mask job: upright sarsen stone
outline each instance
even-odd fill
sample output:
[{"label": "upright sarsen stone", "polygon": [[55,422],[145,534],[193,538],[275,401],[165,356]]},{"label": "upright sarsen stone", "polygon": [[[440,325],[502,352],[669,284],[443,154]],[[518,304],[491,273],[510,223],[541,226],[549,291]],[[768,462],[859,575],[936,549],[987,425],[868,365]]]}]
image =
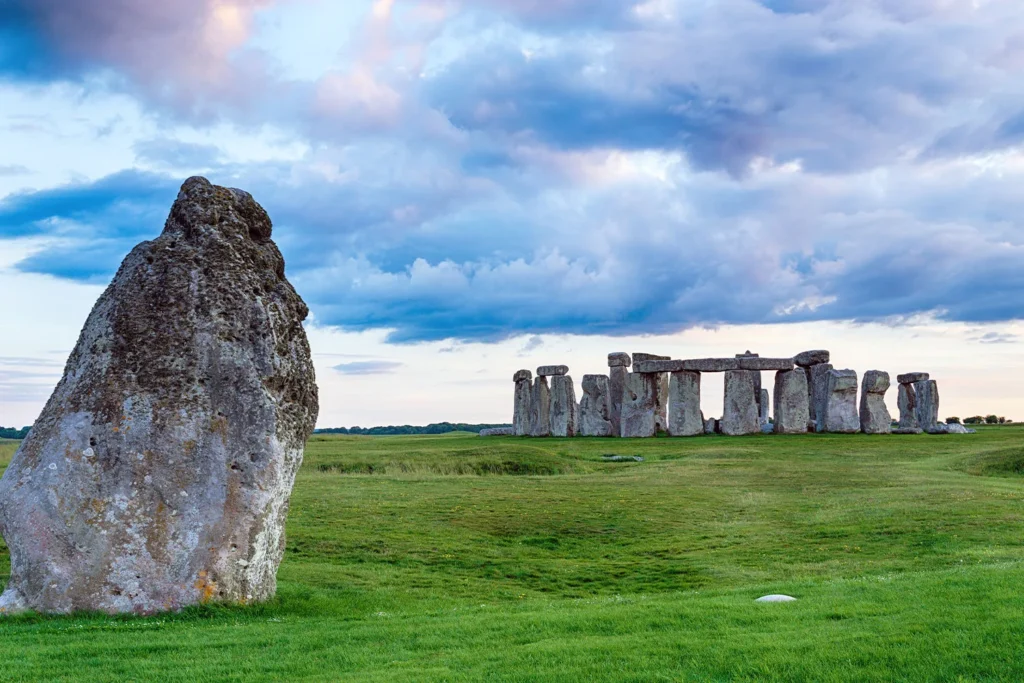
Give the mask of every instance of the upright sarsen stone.
[{"label": "upright sarsen stone", "polygon": [[819,423],[823,425],[821,431],[832,433],[856,433],[860,431],[860,423],[857,404],[857,393],[858,389],[857,374],[854,370],[833,370],[828,372],[827,393],[827,398],[824,404],[824,414],[819,416]]},{"label": "upright sarsen stone", "polygon": [[705,426],[701,411],[700,398],[701,374],[697,372],[682,371],[671,373],[670,381],[668,407],[668,433],[672,436],[695,436],[703,433]]},{"label": "upright sarsen stone", "polygon": [[865,373],[863,380],[859,414],[860,418],[861,430],[866,434],[891,434],[891,416],[885,403],[884,396],[890,386],[890,379],[889,374],[885,372],[872,370]]},{"label": "upright sarsen stone", "polygon": [[584,375],[581,385],[583,393],[580,405],[580,432],[582,436],[598,437],[619,436],[613,430],[609,415],[610,409],[609,380],[607,376],[601,375]]},{"label": "upright sarsen stone", "polygon": [[612,426],[612,434],[621,436],[621,424],[622,402],[629,374],[629,368],[631,361],[629,354],[618,352],[608,355],[609,373],[609,420]]},{"label": "upright sarsen stone", "polygon": [[515,374],[513,379],[515,384],[513,426],[513,435],[518,436],[529,436],[531,432],[531,417],[532,373],[528,370],[521,370]]},{"label": "upright sarsen stone", "polygon": [[810,420],[814,430],[819,432],[824,431],[824,413],[827,402],[829,374],[834,367],[830,364],[817,364],[806,368],[808,379],[809,403],[808,407]]},{"label": "upright sarsen stone", "polygon": [[[656,385],[656,406],[655,410],[656,432],[668,432],[667,412],[670,376],[668,372],[660,372]],[[642,363],[671,361],[671,357],[644,353],[633,353],[632,358],[635,371],[638,371],[637,366]]]},{"label": "upright sarsen stone", "polygon": [[552,376],[551,385],[551,435],[557,437],[576,437],[579,429],[579,407],[576,401],[574,386],[572,379],[566,375]]},{"label": "upright sarsen stone", "polygon": [[722,434],[733,436],[760,433],[759,414],[756,400],[760,393],[756,391],[755,377],[760,374],[754,371],[740,370],[732,370],[725,373],[724,405],[724,412],[720,425]]},{"label": "upright sarsen stone", "polygon": [[774,432],[780,434],[798,434],[807,432],[809,420],[808,403],[807,376],[802,367],[797,369],[777,372],[774,390]]},{"label": "upright sarsen stone", "polygon": [[551,398],[547,376],[538,376],[534,381],[531,393],[530,418],[530,436],[535,437],[551,437],[551,424],[550,420]]},{"label": "upright sarsen stone", "polygon": [[939,403],[939,395],[936,381],[927,379],[914,382],[914,388],[916,399],[916,416],[920,428],[929,433],[946,433],[945,429],[941,428],[938,423]]},{"label": "upright sarsen stone", "polygon": [[771,402],[768,390],[766,389],[761,389],[760,396],[760,400],[758,404],[759,410],[759,422],[762,428],[770,424],[770,408]]},{"label": "upright sarsen stone", "polygon": [[657,391],[658,376],[654,374],[634,373],[628,373],[622,400],[621,427],[621,437],[626,438],[647,438],[656,436],[656,425]]},{"label": "upright sarsen stone", "polygon": [[900,422],[896,433],[901,434],[920,434],[922,430],[919,425],[917,413],[917,404],[915,390],[912,384],[904,383],[900,383],[898,391],[898,407],[900,414]]},{"label": "upright sarsen stone", "polygon": [[285,549],[285,524],[291,489],[318,412],[317,386],[303,323],[309,310],[284,276],[284,260],[271,238],[271,219],[247,192],[212,185],[201,177],[185,181],[160,236],[134,248],[92,310],[66,366],[63,377],[0,481],[0,530],[10,550],[11,577],[0,600],[0,612],[31,610],[55,614],[81,610],[148,614],[211,601],[235,603],[266,600],[275,594],[277,569]]}]

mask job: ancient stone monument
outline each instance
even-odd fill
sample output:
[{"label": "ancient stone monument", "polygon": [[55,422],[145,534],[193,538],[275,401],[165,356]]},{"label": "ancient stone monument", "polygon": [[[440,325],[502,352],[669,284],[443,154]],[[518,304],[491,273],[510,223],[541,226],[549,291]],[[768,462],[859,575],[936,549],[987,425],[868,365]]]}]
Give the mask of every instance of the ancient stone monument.
[{"label": "ancient stone monument", "polygon": [[920,434],[922,430],[918,418],[917,401],[915,387],[915,382],[927,381],[929,377],[928,373],[915,372],[896,376],[899,385],[898,394],[898,408],[900,412],[900,422],[895,434]]},{"label": "ancient stone monument", "polygon": [[617,436],[621,436],[621,424],[622,402],[629,373],[629,368],[632,364],[631,357],[627,353],[616,352],[608,355],[609,377],[609,420],[612,426],[612,433]]},{"label": "ancient stone monument", "polygon": [[890,378],[888,373],[881,371],[874,370],[866,372],[863,379],[859,414],[861,431],[867,434],[891,434],[891,416],[884,401],[884,397],[890,386]]},{"label": "ancient stone monument", "polygon": [[550,420],[551,398],[547,376],[538,374],[533,385],[531,393],[530,414],[530,437],[547,437],[551,435],[551,424]]},{"label": "ancient stone monument", "polygon": [[730,370],[725,373],[724,406],[723,416],[721,420],[721,430],[724,435],[734,436],[760,433],[759,416],[756,397],[759,393],[756,386],[756,377],[759,373],[749,370]]},{"label": "ancient stone monument", "polygon": [[668,431],[671,436],[695,436],[703,433],[705,429],[705,423],[700,404],[701,373],[681,370],[670,374],[670,379],[668,409]]},{"label": "ancient stone monument", "polygon": [[823,413],[819,415],[819,431],[834,433],[855,433],[861,430],[857,403],[857,393],[858,389],[857,374],[854,370],[837,370],[833,369],[828,371],[826,395]]},{"label": "ancient stone monument", "polygon": [[809,431],[824,431],[824,424],[820,417],[824,410],[827,398],[828,384],[828,372],[834,368],[830,363],[830,352],[826,350],[813,350],[800,353],[794,359],[795,364],[804,369],[807,376],[808,388],[808,395]]},{"label": "ancient stone monument", "polygon": [[82,610],[147,614],[212,601],[243,603],[268,599],[275,594],[277,569],[285,547],[284,530],[291,489],[318,412],[317,388],[303,325],[308,309],[285,278],[283,258],[271,238],[271,219],[249,194],[193,177],[184,183],[160,236],[133,249],[93,309],[66,366],[64,376],[0,481],[0,530],[11,552],[11,578],[0,600],[0,612],[36,611],[56,614]]},{"label": "ancient stone monument", "polygon": [[798,368],[791,370],[783,370],[776,373],[774,392],[774,404],[775,408],[774,423],[774,432],[780,434],[793,434],[806,433],[808,429],[809,418],[808,405],[807,374],[803,368]]},{"label": "ancient stone monument", "polygon": [[[656,385],[656,399],[655,417],[656,431],[661,432],[667,432],[668,428],[667,409],[670,378],[668,372],[659,372]],[[671,360],[670,357],[643,353],[633,353],[632,358],[634,366],[640,363],[650,361],[666,361]]]},{"label": "ancient stone monument", "polygon": [[513,435],[518,436],[527,436],[531,434],[531,409],[532,387],[532,372],[528,370],[521,370],[514,374],[513,380],[515,385],[513,424]]},{"label": "ancient stone monument", "polygon": [[579,406],[576,400],[574,386],[572,378],[564,374],[552,376],[551,385],[551,408],[550,412],[551,430],[551,435],[555,437],[573,437],[578,435],[579,429]]},{"label": "ancient stone monument", "polygon": [[659,379],[658,375],[653,373],[634,372],[628,374],[622,400],[621,417],[621,437],[626,438],[649,438],[656,436],[656,417],[658,386]]},{"label": "ancient stone monument", "polygon": [[618,436],[614,432],[610,417],[609,377],[602,375],[584,375],[581,384],[583,395],[580,405],[580,432],[581,436],[599,437]]},{"label": "ancient stone monument", "polygon": [[938,420],[939,402],[939,395],[936,380],[923,379],[912,384],[916,398],[916,409],[918,425],[925,432],[934,434],[946,432],[945,425],[940,425]]}]

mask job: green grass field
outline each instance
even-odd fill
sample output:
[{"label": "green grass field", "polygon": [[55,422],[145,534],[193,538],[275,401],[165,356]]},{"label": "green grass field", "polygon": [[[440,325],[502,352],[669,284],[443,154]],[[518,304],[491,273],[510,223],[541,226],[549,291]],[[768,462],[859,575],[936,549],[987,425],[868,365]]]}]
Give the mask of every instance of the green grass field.
[{"label": "green grass field", "polygon": [[[209,606],[153,618],[23,616],[0,621],[0,678],[7,680],[204,680],[505,681],[834,680],[879,681],[1024,680],[1024,429],[1004,426],[965,436],[882,437],[822,435],[630,441],[485,439],[463,434],[434,437],[314,437],[294,492],[278,598],[270,604],[246,608]],[[799,597],[795,604],[757,604],[753,599],[776,591]],[[603,454],[643,455],[643,463],[603,463]],[[0,464],[7,464],[16,444],[2,443]],[[0,555],[0,573],[7,575],[6,549]]]}]

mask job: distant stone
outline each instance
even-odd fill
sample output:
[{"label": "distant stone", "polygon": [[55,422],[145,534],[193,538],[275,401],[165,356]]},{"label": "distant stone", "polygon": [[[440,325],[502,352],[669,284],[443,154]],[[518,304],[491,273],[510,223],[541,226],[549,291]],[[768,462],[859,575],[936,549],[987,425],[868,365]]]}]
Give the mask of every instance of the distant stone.
[{"label": "distant stone", "polygon": [[949,429],[949,425],[942,423],[938,423],[928,428],[924,429],[925,433],[931,434],[935,435],[946,434],[950,433]]},{"label": "distant stone", "polygon": [[837,370],[833,369],[828,372],[827,394],[824,417],[820,420],[823,424],[823,431],[830,433],[856,433],[860,431],[860,420],[858,412],[857,399],[858,386],[857,373],[853,370]]},{"label": "distant stone", "polygon": [[644,458],[641,456],[626,456],[620,455],[606,454],[602,455],[602,459],[609,462],[644,462]]},{"label": "distant stone", "polygon": [[913,384],[916,400],[916,414],[918,425],[925,431],[930,433],[938,428],[939,394],[936,380],[921,380]]},{"label": "distant stone", "polygon": [[862,384],[862,389],[859,412],[861,431],[867,434],[889,434],[892,430],[892,419],[885,402],[884,397],[890,386],[889,373],[873,370],[865,373]]},{"label": "distant stone", "polygon": [[712,435],[716,433],[716,426],[717,420],[713,418],[709,418],[704,421],[704,433],[707,435]]},{"label": "distant stone", "polygon": [[532,434],[531,419],[531,407],[533,390],[531,378],[532,374],[527,370],[516,373],[517,380],[515,384],[513,424],[513,431],[516,436],[528,436]]},{"label": "distant stone", "polygon": [[656,425],[655,414],[657,403],[657,389],[658,375],[630,373],[627,379],[622,401],[621,428],[621,437],[626,438],[649,438],[656,436]]},{"label": "distant stone", "polygon": [[608,354],[608,367],[630,367],[632,363],[631,357],[628,353],[618,352]]},{"label": "distant stone", "polygon": [[788,358],[771,358],[745,357],[738,359],[739,369],[743,370],[760,371],[771,371],[790,370],[794,368],[794,363],[792,359]]},{"label": "distant stone", "polygon": [[609,414],[608,419],[612,426],[612,434],[615,436],[621,436],[621,424],[622,404],[626,389],[626,386],[630,373],[628,368],[624,366],[612,366],[609,370]]},{"label": "distant stone", "polygon": [[513,428],[509,427],[505,428],[496,428],[484,429],[479,432],[479,436],[484,437],[488,437],[511,436],[515,435]]},{"label": "distant stone", "polygon": [[798,600],[794,597],[780,594],[775,594],[771,595],[767,595],[757,599],[756,602],[765,603],[777,603],[792,602]]},{"label": "distant stone", "polygon": [[521,381],[532,381],[532,374],[530,370],[520,370],[514,374],[513,382],[517,383]]},{"label": "distant stone", "polygon": [[956,423],[947,425],[947,433],[952,434],[972,434],[976,433],[976,430],[968,429],[964,425]]},{"label": "distant stone", "polygon": [[568,374],[569,368],[564,365],[558,365],[556,366],[542,366],[537,368],[537,376],[542,377],[563,376]]},{"label": "distant stone", "polygon": [[923,381],[926,381],[930,379],[929,373],[923,372],[914,372],[903,374],[897,376],[897,384],[912,384]]},{"label": "distant stone", "polygon": [[581,386],[583,393],[580,405],[580,432],[581,436],[598,437],[606,437],[614,435],[611,422],[609,418],[610,403],[609,388],[609,378],[604,375],[584,375]]},{"label": "distant stone", "polygon": [[781,434],[795,434],[806,433],[809,420],[807,380],[806,372],[802,367],[793,370],[777,372],[774,389],[774,432]]},{"label": "distant stone", "polygon": [[899,428],[892,430],[892,434],[897,435],[919,435],[923,433],[923,430],[919,428]]},{"label": "distant stone", "polygon": [[770,406],[771,402],[768,390],[766,389],[761,389],[760,394],[760,400],[758,404],[759,412],[759,421],[763,429],[766,426],[770,426]]},{"label": "distant stone", "polygon": [[669,394],[668,433],[672,436],[682,437],[687,436],[695,436],[703,433],[705,429],[700,406],[700,396],[701,374],[696,372],[673,372],[670,379]]},{"label": "distant stone", "polygon": [[535,437],[549,437],[551,433],[550,413],[551,403],[550,388],[546,376],[538,376],[534,381],[531,394],[530,417],[530,436]]},{"label": "distant stone", "polygon": [[721,422],[721,430],[723,434],[733,436],[760,433],[760,424],[755,391],[754,372],[745,370],[726,371],[725,380],[724,403],[724,412]]},{"label": "distant stone", "polygon": [[10,551],[11,577],[0,600],[0,614],[29,610],[45,613],[84,611],[148,614],[209,602],[250,603],[274,597],[277,570],[285,549],[285,525],[293,483],[318,414],[318,394],[304,324],[308,309],[284,275],[284,260],[271,238],[271,219],[250,194],[193,177],[183,184],[160,236],[135,246],[91,312],[57,387],[0,481],[0,529]]},{"label": "distant stone", "polygon": [[910,434],[921,433],[920,425],[918,421],[916,394],[913,384],[900,382],[898,390],[898,407],[900,414],[899,426],[895,433],[900,434]]},{"label": "distant stone", "polygon": [[551,377],[551,412],[550,416],[552,437],[576,437],[579,430],[579,406],[576,401],[574,385],[571,377],[560,375]]},{"label": "distant stone", "polygon": [[774,433],[774,429],[772,423],[765,423],[761,425],[761,432],[765,434],[769,434]]},{"label": "distant stone", "polygon": [[828,395],[829,372],[834,368],[829,364],[816,364],[807,368],[809,400],[808,406],[810,419],[814,426],[814,430],[819,432],[824,431],[824,416]]},{"label": "distant stone", "polygon": [[720,372],[725,372],[739,369],[739,360],[733,359],[707,358],[709,359],[698,359],[684,360],[679,368],[679,371]]},{"label": "distant stone", "polygon": [[827,350],[813,350],[803,352],[797,355],[794,359],[795,364],[801,367],[810,367],[814,365],[825,364],[830,363],[830,352]]}]

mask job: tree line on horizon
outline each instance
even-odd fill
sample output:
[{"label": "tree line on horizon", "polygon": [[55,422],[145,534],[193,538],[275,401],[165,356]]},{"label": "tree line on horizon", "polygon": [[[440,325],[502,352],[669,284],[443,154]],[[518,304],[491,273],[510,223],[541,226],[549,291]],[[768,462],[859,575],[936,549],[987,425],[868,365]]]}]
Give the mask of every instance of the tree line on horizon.
[{"label": "tree line on horizon", "polygon": [[443,422],[422,426],[403,425],[399,426],[382,426],[367,428],[356,426],[349,428],[328,428],[315,430],[314,434],[340,434],[378,436],[387,435],[433,435],[449,433],[458,431],[473,432],[479,432],[485,429],[506,428],[511,427],[511,424],[475,424]]}]

